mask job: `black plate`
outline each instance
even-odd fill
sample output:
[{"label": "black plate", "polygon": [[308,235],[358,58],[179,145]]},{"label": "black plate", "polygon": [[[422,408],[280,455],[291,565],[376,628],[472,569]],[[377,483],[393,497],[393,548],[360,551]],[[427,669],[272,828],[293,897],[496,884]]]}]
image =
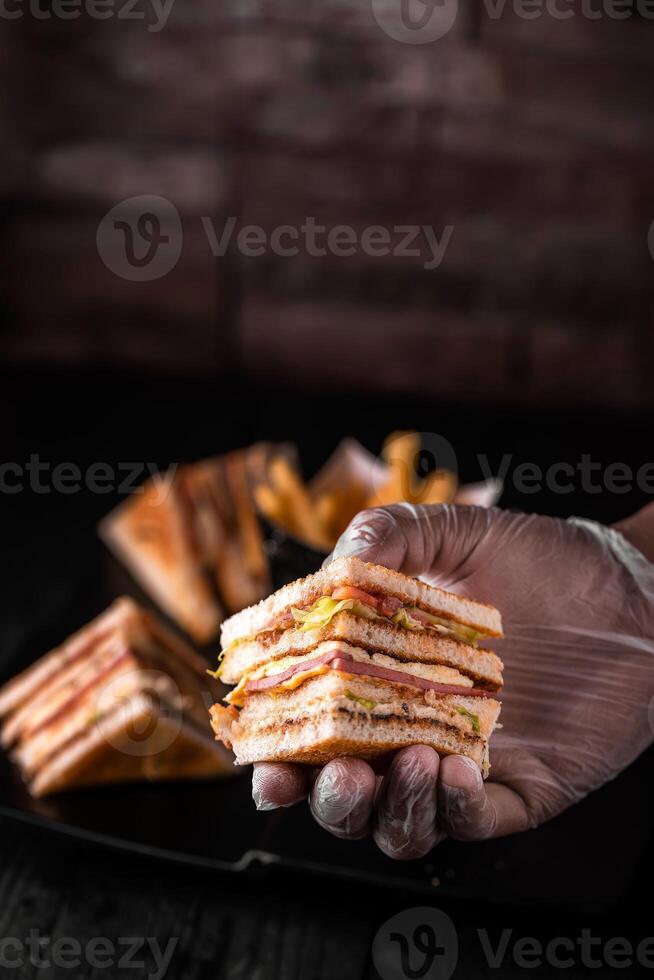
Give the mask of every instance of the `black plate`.
[{"label": "black plate", "polygon": [[[444,843],[427,860],[395,862],[383,856],[369,840],[346,842],[331,837],[313,823],[306,804],[275,812],[257,813],[252,802],[248,770],[228,779],[204,783],[148,784],[95,788],[34,801],[26,791],[15,767],[0,755],[0,812],[11,817],[37,822],[45,827],[126,849],[223,871],[241,872],[255,868],[281,867],[434,894],[442,894],[492,902],[569,904],[598,910],[609,907],[626,895],[647,847],[652,823],[647,797],[652,758],[649,754],[595,795],[539,830],[507,839],[473,844]],[[94,615],[115,596],[126,591],[148,602],[122,570],[99,549],[91,549],[89,565],[96,573],[76,580],[59,602],[53,590],[21,634],[12,652],[9,674],[13,674]],[[620,849],[608,847],[606,828],[618,825],[623,816],[625,799],[629,799],[629,834],[621,838]]]},{"label": "black plate", "polygon": [[557,820],[533,832],[512,838],[470,845],[445,842],[426,861],[394,862],[381,855],[369,841],[343,842],[324,833],[312,822],[306,805],[268,813],[258,813],[252,804],[248,772],[218,782],[116,786],[72,792],[38,801],[29,797],[15,768],[3,757],[0,761],[0,813],[38,823],[48,828],[125,849],[217,870],[239,872],[262,867],[286,868],[432,894],[442,894],[492,902],[566,904],[601,910],[622,898],[632,879],[651,822],[645,808],[632,813],[629,836],[622,839],[620,849],[607,848],[606,826],[601,816],[612,792],[629,799],[636,785],[644,785],[651,761],[621,778],[622,786],[608,788]]}]

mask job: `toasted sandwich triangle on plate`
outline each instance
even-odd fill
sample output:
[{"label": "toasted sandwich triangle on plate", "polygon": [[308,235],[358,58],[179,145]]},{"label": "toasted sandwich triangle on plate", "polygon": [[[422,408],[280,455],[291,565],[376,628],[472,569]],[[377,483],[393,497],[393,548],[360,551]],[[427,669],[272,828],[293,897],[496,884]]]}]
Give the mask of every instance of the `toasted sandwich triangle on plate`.
[{"label": "toasted sandwich triangle on plate", "polygon": [[18,765],[32,795],[39,796],[81,786],[120,781],[203,778],[227,774],[232,771],[230,755],[212,739],[206,721],[206,708],[218,691],[207,676],[205,662],[196,652],[151,614],[126,597],[121,599],[81,630],[0,689],[0,741]]},{"label": "toasted sandwich triangle on plate", "polygon": [[406,745],[424,743],[444,754],[460,753],[474,759],[487,774],[489,739],[499,716],[503,665],[499,656],[479,643],[502,636],[502,618],[496,608],[431,586],[396,571],[351,557],[336,560],[315,574],[286,586],[260,603],[228,619],[223,625],[220,679],[235,686],[226,699],[227,707],[216,704],[211,709],[212,725],[218,739],[234,749],[237,765],[258,761],[290,761],[320,764],[342,754],[370,758]]}]

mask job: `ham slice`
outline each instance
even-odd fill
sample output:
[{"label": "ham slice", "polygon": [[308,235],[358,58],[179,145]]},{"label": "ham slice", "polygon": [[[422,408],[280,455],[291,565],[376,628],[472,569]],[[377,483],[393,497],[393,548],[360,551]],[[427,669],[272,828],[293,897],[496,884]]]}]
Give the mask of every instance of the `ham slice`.
[{"label": "ham slice", "polygon": [[499,700],[499,695],[477,688],[442,684],[414,674],[348,659],[341,657],[330,662],[330,668],[353,674],[359,674],[378,678],[406,685],[418,687],[423,690],[431,690],[437,693],[446,694],[463,695],[471,697],[489,697]]},{"label": "ham slice", "polygon": [[410,617],[415,620],[425,625],[430,626],[434,625],[433,621],[428,615],[418,608],[415,607],[410,610]]},{"label": "ham slice", "polygon": [[386,617],[391,618],[404,606],[402,600],[392,596],[381,596],[379,600],[379,612]]},{"label": "ham slice", "polygon": [[245,687],[245,693],[264,691],[273,688],[291,678],[297,673],[307,671],[326,664],[335,659],[344,657],[343,653],[336,648],[312,659],[290,667],[285,670],[275,674],[248,681]]},{"label": "ham slice", "polygon": [[378,666],[369,662],[359,662],[336,648],[312,659],[290,667],[276,674],[248,681],[245,687],[245,693],[259,692],[271,689],[290,679],[297,673],[308,671],[317,667],[324,666],[350,674],[358,674],[416,687],[423,690],[431,690],[439,694],[501,699],[496,693],[470,687],[440,684],[411,673]]}]

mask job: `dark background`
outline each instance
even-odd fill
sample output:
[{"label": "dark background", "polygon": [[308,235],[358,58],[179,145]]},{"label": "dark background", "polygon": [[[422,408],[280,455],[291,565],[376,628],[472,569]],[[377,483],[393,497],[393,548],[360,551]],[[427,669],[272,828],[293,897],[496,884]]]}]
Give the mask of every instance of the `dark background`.
[{"label": "dark background", "polygon": [[[512,941],[533,935],[545,943],[559,936],[575,939],[586,928],[604,940],[626,936],[636,944],[651,933],[645,895],[652,869],[651,752],[616,780],[540,830],[501,841],[470,845],[446,843],[429,860],[389,871],[424,883],[432,872],[436,881],[431,893],[414,893],[403,885],[328,880],[309,871],[302,874],[284,868],[231,875],[185,868],[62,838],[39,826],[26,828],[0,816],[0,894],[5,895],[0,931],[5,936],[24,936],[33,927],[52,939],[136,935],[178,939],[169,977],[376,978],[371,951],[374,934],[393,913],[425,905],[445,910],[455,924],[461,944],[456,976],[496,976],[485,962],[476,929],[487,929],[495,947],[505,929],[512,929]],[[487,409],[423,399],[309,391],[306,387],[161,377],[103,371],[22,371],[4,377],[2,389],[15,415],[6,439],[8,458],[25,463],[34,452],[47,464],[149,461],[159,465],[221,451],[262,437],[297,439],[307,474],[321,464],[343,434],[352,433],[377,452],[387,431],[397,425],[444,433],[457,449],[462,480],[480,479],[477,452],[498,463],[504,453],[512,454],[512,467],[524,462],[577,464],[583,452],[604,465],[620,460],[636,468],[649,461],[650,420],[646,414],[618,417],[608,412]],[[37,493],[27,486],[21,493],[2,496],[5,583],[0,596],[2,615],[2,672],[6,677],[78,626],[106,603],[106,567],[94,524],[121,495]],[[324,836],[312,823],[304,807],[267,824],[270,815],[252,813],[245,787],[233,815],[221,813],[213,826],[201,798],[183,788],[189,814],[178,848],[205,849],[238,858],[243,834],[253,832],[253,843],[307,861],[374,867],[379,874],[390,870],[369,842],[340,843]],[[562,515],[573,513],[606,521],[616,520],[649,499],[644,492],[585,494],[578,484],[571,495],[545,489],[534,496],[523,494],[508,480],[504,505]],[[154,792],[139,817],[139,836],[156,840],[166,817],[166,795]],[[500,970],[502,977],[524,974],[509,952]],[[115,976],[145,976],[155,966],[150,960],[142,972],[126,968]],[[569,976],[589,975],[577,955]],[[532,972],[537,976],[551,976],[547,963]],[[26,970],[25,976],[46,976],[44,969]]]},{"label": "dark background", "polygon": [[[6,313],[0,348],[14,364],[97,365],[219,377],[302,378],[327,391],[337,382],[353,389],[510,405],[595,405],[637,409],[652,402],[652,260],[646,239],[654,214],[651,50],[654,25],[645,17],[587,19],[573,1],[574,17],[522,19],[509,3],[497,19],[472,0],[461,0],[453,30],[432,44],[403,44],[386,36],[372,16],[370,0],[257,0],[249,4],[195,0],[175,4],[165,28],[150,34],[148,20],[0,19],[0,133],[4,144],[0,196]],[[329,226],[424,223],[455,228],[443,265],[429,272],[418,258],[241,257],[234,248],[220,261],[211,256],[199,217],[210,216],[219,228],[229,215],[269,230],[313,218]],[[120,200],[139,194],[162,194],[179,209],[185,234],[182,255],[174,272],[150,284],[120,280],[99,261],[94,237],[102,216]]]},{"label": "dark background", "polygon": [[[89,464],[196,459],[265,438],[297,440],[306,475],[316,471],[344,435],[354,435],[376,453],[391,428],[441,433],[454,445],[463,482],[481,479],[477,454],[519,463],[624,462],[635,470],[652,459],[652,261],[646,236],[654,215],[652,97],[652,23],[646,18],[586,20],[520,19],[508,7],[498,20],[463,0],[454,30],[432,45],[401,44],[384,36],[365,2],[257,2],[247,5],[177,0],[166,28],[151,34],[143,21],[0,19],[0,242],[0,336],[3,461]],[[0,938],[39,929],[48,936],[179,936],[170,977],[375,977],[370,948],[375,931],[392,913],[427,901],[404,890],[336,883],[285,871],[236,878],[168,865],[83,844],[1,817],[0,822]],[[549,847],[558,856],[541,904],[495,903],[464,879],[460,895],[428,898],[454,918],[462,952],[455,977],[487,976],[473,930],[514,928],[515,936],[576,937],[585,926],[601,936],[643,938],[652,931],[640,895],[652,872],[649,754],[609,786],[544,829],[498,846],[450,845],[435,865],[457,864],[457,848],[498,865],[498,892],[509,893],[511,860],[525,847],[534,861]],[[104,571],[94,525],[121,497],[119,493],[0,493],[2,552],[0,670],[3,677],[77,626],[102,595]],[[441,268],[427,272],[416,259],[276,257],[211,256],[199,219],[204,214],[220,224],[230,214],[270,230],[311,217],[327,225],[454,224],[453,236]],[[152,283],[129,283],[105,268],[96,249],[96,230],[105,212],[127,196],[158,193],[172,200],[182,217],[185,244],[175,270]],[[645,488],[606,492],[521,492],[509,477],[502,506],[614,522],[652,498]],[[525,972],[505,962],[502,978]]]}]

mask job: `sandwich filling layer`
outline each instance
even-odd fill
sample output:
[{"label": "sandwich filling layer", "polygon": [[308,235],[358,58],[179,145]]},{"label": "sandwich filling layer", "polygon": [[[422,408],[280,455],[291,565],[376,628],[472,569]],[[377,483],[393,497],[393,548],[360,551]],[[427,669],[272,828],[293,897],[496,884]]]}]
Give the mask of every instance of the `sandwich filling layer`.
[{"label": "sandwich filling layer", "polygon": [[288,629],[297,628],[304,632],[321,629],[327,626],[339,612],[348,611],[361,618],[388,623],[412,631],[428,631],[458,640],[467,644],[475,645],[483,633],[453,620],[428,612],[414,605],[406,605],[398,598],[387,595],[378,595],[350,586],[337,587],[330,595],[322,595],[307,607],[292,607],[274,616],[258,634],[236,638],[226,649],[225,653],[239,644],[261,639],[262,634],[282,632]]},{"label": "sandwich filling layer", "polygon": [[433,665],[443,665],[472,680],[474,685],[490,690],[498,690],[502,685],[502,662],[496,653],[478,646],[470,646],[452,638],[440,636],[431,631],[409,632],[396,626],[389,621],[373,621],[359,617],[346,610],[335,615],[327,627],[306,632],[296,628],[273,634],[266,634],[266,641],[256,640],[240,644],[226,654],[220,662],[220,679],[227,684],[238,684],[246,673],[250,673],[268,663],[279,661],[283,658],[303,656],[315,652],[327,641],[334,643],[343,642],[371,654],[380,654],[392,658],[398,670],[412,662]]},{"label": "sandwich filling layer", "polygon": [[502,687],[502,660],[493,652],[477,645],[478,639],[502,636],[501,615],[493,608],[435,588],[397,572],[353,559],[338,559],[310,577],[288,585],[253,608],[241,612],[223,624],[220,679],[235,686],[225,699],[227,706],[214,705],[211,710],[212,727],[218,739],[235,750],[237,764],[266,760],[284,760],[320,764],[340,754],[370,757],[403,745],[423,742],[444,753],[461,752],[488,770],[488,743],[502,706],[495,692]]},{"label": "sandwich filling layer", "polygon": [[[323,675],[313,677],[295,690],[279,690],[275,696],[265,691],[249,696],[242,710],[215,704],[211,710],[212,726],[217,737],[235,750],[237,765],[268,757],[258,746],[271,739],[275,747],[273,757],[320,763],[336,754],[374,755],[379,751],[390,750],[399,737],[398,745],[420,742],[432,745],[439,751],[464,753],[474,759],[487,771],[488,740],[497,720],[501,706],[497,699],[472,697],[470,690],[461,695],[444,694],[434,691],[398,686],[383,679],[330,671]],[[304,739],[304,733],[316,725],[322,726],[330,739],[340,719],[349,719],[345,730],[349,743],[336,750],[309,744],[310,755],[305,759],[300,744]],[[378,745],[388,742],[385,749]]]},{"label": "sandwich filling layer", "polygon": [[[343,599],[352,599],[365,605],[388,621],[402,608],[419,613],[424,611],[435,618],[431,625],[440,625],[447,629],[461,625],[475,634],[492,637],[502,637],[501,615],[494,607],[446,591],[382,566],[364,562],[355,557],[337,558],[318,572],[283,587],[263,601],[231,617],[221,626],[221,646],[226,650],[236,641],[257,635],[267,630],[285,628],[288,621],[293,622],[292,608],[307,612],[322,599],[329,598],[337,602]],[[467,631],[464,635],[467,640],[477,638]]]},{"label": "sandwich filling layer", "polygon": [[304,655],[282,657],[243,675],[239,683],[225,698],[226,702],[242,707],[247,696],[254,693],[282,691],[295,689],[309,679],[332,670],[347,674],[378,678],[395,684],[437,691],[443,694],[463,694],[474,697],[491,697],[490,691],[474,688],[472,679],[453,668],[441,665],[416,662],[398,662],[394,658],[378,653],[370,653],[347,643],[334,641],[321,644],[314,650]]},{"label": "sandwich filling layer", "polygon": [[281,691],[273,698],[265,692],[248,698],[243,709],[237,711],[232,707],[227,709],[240,732],[248,732],[296,722],[308,714],[345,707],[378,720],[399,717],[444,723],[469,736],[488,737],[500,710],[501,704],[493,698],[476,699],[469,690],[462,694],[445,694],[438,690],[401,687],[380,678],[331,671],[310,679],[298,689]]}]

